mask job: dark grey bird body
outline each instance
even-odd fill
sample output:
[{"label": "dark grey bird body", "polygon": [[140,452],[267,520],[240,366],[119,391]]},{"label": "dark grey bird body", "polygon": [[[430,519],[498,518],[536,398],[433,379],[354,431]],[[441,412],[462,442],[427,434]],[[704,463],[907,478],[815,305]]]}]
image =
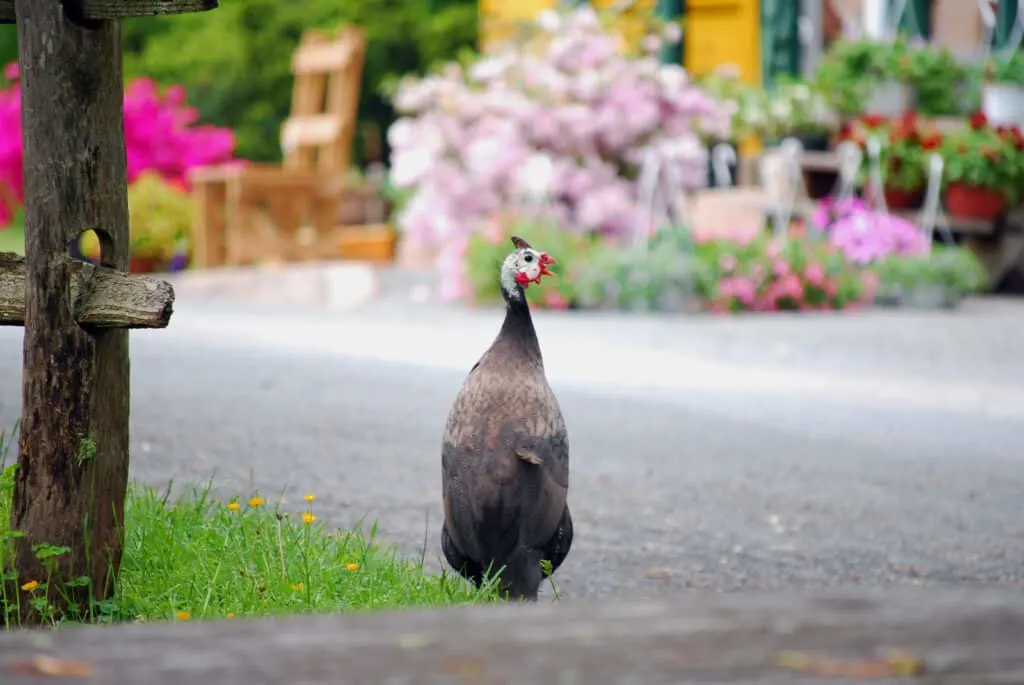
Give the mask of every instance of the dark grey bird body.
[{"label": "dark grey bird body", "polygon": [[543,578],[542,561],[550,562],[552,572],[562,564],[571,546],[573,531],[567,500],[569,469],[568,435],[558,402],[546,379],[540,347],[520,281],[515,283],[503,273],[503,291],[507,288],[505,321],[495,341],[471,370],[455,400],[447,420],[442,448],[444,524],[441,535],[443,552],[451,566],[479,586],[488,570],[493,575],[503,568],[499,587],[513,599],[535,600]]}]

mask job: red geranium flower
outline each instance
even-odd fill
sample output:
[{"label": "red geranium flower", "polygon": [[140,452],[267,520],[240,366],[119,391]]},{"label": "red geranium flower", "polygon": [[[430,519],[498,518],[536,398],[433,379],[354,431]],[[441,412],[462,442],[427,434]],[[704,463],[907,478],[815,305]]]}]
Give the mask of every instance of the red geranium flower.
[{"label": "red geranium flower", "polygon": [[987,117],[984,113],[979,111],[971,115],[970,120],[970,127],[974,130],[978,130],[985,127],[988,123]]},{"label": "red geranium flower", "polygon": [[921,147],[926,150],[934,150],[941,146],[942,141],[942,137],[938,132],[933,132],[921,140]]},{"label": "red geranium flower", "polygon": [[867,113],[862,116],[861,120],[868,128],[876,128],[885,124],[887,118],[879,114],[871,113]]}]

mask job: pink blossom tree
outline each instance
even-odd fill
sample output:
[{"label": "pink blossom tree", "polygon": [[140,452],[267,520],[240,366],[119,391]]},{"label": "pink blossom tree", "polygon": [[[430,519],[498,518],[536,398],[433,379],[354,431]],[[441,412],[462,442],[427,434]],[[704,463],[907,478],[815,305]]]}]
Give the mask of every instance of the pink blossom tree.
[{"label": "pink blossom tree", "polygon": [[703,137],[728,137],[730,112],[691,84],[682,66],[661,64],[654,55],[627,56],[620,36],[604,26],[593,9],[584,6],[569,13],[543,12],[525,36],[467,66],[451,63],[438,73],[421,78],[406,77],[399,85],[393,102],[400,116],[387,133],[392,149],[391,182],[411,195],[397,222],[411,241],[439,245],[451,264],[459,263],[468,236],[481,230],[487,217],[520,205],[524,197],[547,194],[545,214],[568,231],[620,237],[635,229],[645,210],[638,198],[637,178],[642,161],[652,154],[690,189],[707,185],[707,152]]}]

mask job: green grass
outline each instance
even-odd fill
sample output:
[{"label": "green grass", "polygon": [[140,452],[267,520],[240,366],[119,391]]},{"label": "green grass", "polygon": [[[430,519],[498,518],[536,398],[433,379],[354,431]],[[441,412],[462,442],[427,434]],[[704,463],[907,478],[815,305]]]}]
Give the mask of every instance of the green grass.
[{"label": "green grass", "polygon": [[[126,536],[122,566],[114,598],[94,604],[92,616],[63,622],[138,620],[191,620],[465,604],[492,601],[498,596],[494,585],[478,590],[455,574],[427,574],[421,561],[404,560],[374,540],[375,525],[366,536],[358,530],[331,530],[316,520],[316,501],[308,502],[304,512],[287,513],[269,505],[257,494],[226,502],[213,498],[209,485],[172,500],[167,494],[145,486],[132,486],[126,502]],[[10,569],[10,506],[15,466],[11,464],[0,479],[0,540],[6,540],[6,568]],[[36,601],[46,614],[43,592],[47,579],[18,579],[17,584],[22,587],[18,601]],[[17,627],[16,603],[11,601],[5,627]],[[48,548],[42,554],[60,554],[59,548]],[[0,443],[0,467],[6,452]]]},{"label": "green grass", "polygon": [[0,227],[0,253],[5,252],[15,252],[19,254],[24,254],[24,232],[23,215],[19,212],[10,225],[4,227]]}]

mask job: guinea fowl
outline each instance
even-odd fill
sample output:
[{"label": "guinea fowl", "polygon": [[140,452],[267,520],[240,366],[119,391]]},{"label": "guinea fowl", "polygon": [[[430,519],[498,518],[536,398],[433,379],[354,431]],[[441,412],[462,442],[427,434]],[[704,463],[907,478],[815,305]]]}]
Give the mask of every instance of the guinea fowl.
[{"label": "guinea fowl", "polygon": [[546,379],[541,352],[524,289],[551,273],[548,268],[555,260],[517,237],[511,237],[515,250],[504,260],[500,273],[500,286],[506,306],[505,319],[497,337],[468,374],[452,406],[445,427],[442,450],[444,522],[441,533],[442,550],[451,567],[480,587],[487,572],[500,573],[499,590],[511,599],[535,601],[543,578],[542,562],[549,562],[551,573],[561,565],[569,551],[574,533],[567,501],[569,469],[569,448],[566,428],[558,402]]}]

